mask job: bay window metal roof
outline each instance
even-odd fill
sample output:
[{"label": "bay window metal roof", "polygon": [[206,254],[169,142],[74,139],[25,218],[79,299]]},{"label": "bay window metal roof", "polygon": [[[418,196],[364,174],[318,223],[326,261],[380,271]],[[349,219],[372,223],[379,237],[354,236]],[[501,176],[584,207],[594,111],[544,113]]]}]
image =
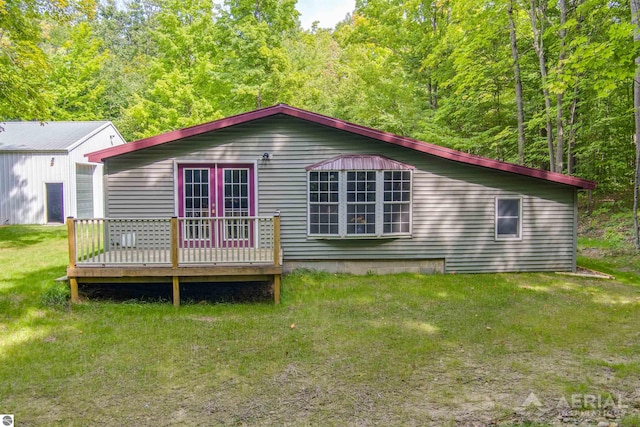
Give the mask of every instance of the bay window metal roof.
[{"label": "bay window metal roof", "polygon": [[414,167],[379,155],[341,155],[318,163],[305,168],[309,171],[328,170],[404,170],[415,169]]}]

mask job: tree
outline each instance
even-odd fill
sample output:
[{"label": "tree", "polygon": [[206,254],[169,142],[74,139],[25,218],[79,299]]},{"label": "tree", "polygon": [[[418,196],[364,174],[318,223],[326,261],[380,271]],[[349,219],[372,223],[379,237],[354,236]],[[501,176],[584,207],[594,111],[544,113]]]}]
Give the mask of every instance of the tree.
[{"label": "tree", "polygon": [[178,0],[158,0],[158,9],[153,15],[154,25],[146,32],[154,52],[152,57],[142,53],[139,47],[132,50],[132,55],[141,55],[146,63],[141,65],[141,72],[145,79],[139,93],[134,94],[119,123],[125,135],[130,137],[139,138],[216,119],[222,116],[217,106],[215,97],[218,92],[219,83],[215,76],[218,59],[213,10],[208,0],[196,0],[185,2]]},{"label": "tree", "polygon": [[556,171],[556,163],[554,159],[554,143],[553,130],[551,118],[551,100],[548,87],[547,68],[547,63],[545,53],[543,33],[544,35],[544,28],[546,5],[537,0],[530,0],[530,15],[533,33],[533,37],[534,49],[538,58],[541,78],[541,88],[544,95],[545,108],[544,112],[546,127],[546,134],[549,156],[549,163],[551,172]]},{"label": "tree", "polygon": [[[637,249],[640,250],[640,226],[638,218],[638,214],[640,193],[640,56],[636,56],[635,60],[636,70],[633,86],[634,94],[635,143],[636,147],[635,169],[634,192],[634,208],[635,244]],[[640,0],[630,0],[632,23],[635,26],[633,39],[635,43],[640,43]]]},{"label": "tree", "polygon": [[520,68],[520,58],[517,45],[516,29],[513,14],[513,4],[514,0],[509,0],[507,13],[509,18],[510,40],[513,62],[515,91],[517,114],[518,144],[518,161],[520,164],[524,164],[525,137],[524,122],[524,113],[523,96],[521,75]]},{"label": "tree", "polygon": [[223,7],[219,9],[219,17],[216,23],[220,40],[220,65],[219,76],[225,87],[226,112],[236,113],[284,101],[289,92],[286,83],[286,77],[289,66],[286,52],[282,47],[282,40],[299,29],[298,14],[295,8],[296,0],[226,0]]},{"label": "tree", "polygon": [[[95,2],[88,0],[81,1],[31,0],[0,0],[0,120],[11,119],[42,119],[47,116],[51,102],[51,97],[48,91],[48,79],[49,63],[47,54],[42,50],[42,44],[52,25],[77,17],[90,16],[95,12]],[[48,25],[45,25],[45,17]]]},{"label": "tree", "polygon": [[27,1],[7,0],[0,3],[0,120],[13,119],[42,119],[47,113],[50,103],[49,97],[46,91],[46,78],[48,67],[47,57],[39,45],[44,36],[39,23],[42,17],[35,0]]},{"label": "tree", "polygon": [[101,72],[104,65],[111,55],[108,50],[103,49],[102,42],[93,37],[90,25],[86,22],[80,22],[64,34],[64,41],[51,57],[52,70],[49,78],[53,103],[49,117],[55,120],[102,120],[109,117],[109,109],[105,102],[106,81],[102,79]]}]

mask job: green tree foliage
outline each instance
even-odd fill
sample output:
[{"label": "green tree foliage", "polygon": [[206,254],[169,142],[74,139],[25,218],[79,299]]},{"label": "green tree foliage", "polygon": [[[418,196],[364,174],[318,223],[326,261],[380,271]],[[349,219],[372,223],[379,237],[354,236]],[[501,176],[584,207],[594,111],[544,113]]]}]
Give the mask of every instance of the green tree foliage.
[{"label": "green tree foliage", "polygon": [[153,24],[146,33],[153,47],[153,55],[144,55],[142,71],[139,75],[144,76],[145,84],[140,92],[133,94],[131,102],[124,112],[124,118],[121,123],[124,132],[135,137],[143,137],[212,120],[221,117],[217,107],[212,103],[216,85],[215,77],[217,52],[215,29],[212,24],[214,17],[210,2],[202,0],[158,0],[157,9],[153,17]]},{"label": "green tree foliage", "polygon": [[[78,0],[0,0],[0,115],[4,118],[112,119],[129,140],[283,102],[336,117],[480,155],[568,173],[598,180],[603,191],[629,190],[633,181],[635,158],[633,139],[633,91],[634,59],[640,55],[638,43],[634,41],[629,2],[595,0],[357,0],[353,13],[333,29],[300,29],[295,0],[153,0],[102,0],[94,15],[95,4]],[[521,84],[517,96],[516,74]]]},{"label": "green tree foliage", "polygon": [[48,117],[52,96],[48,83],[48,73],[50,69],[49,58],[43,49],[46,40],[52,27],[74,18],[92,16],[96,5],[92,0],[81,0],[77,2],[66,0],[0,0],[0,120],[15,119],[44,119]]},{"label": "green tree foliage", "polygon": [[93,36],[91,28],[88,23],[83,22],[74,26],[64,35],[65,39],[51,57],[52,71],[49,76],[49,82],[53,95],[53,104],[50,115],[53,120],[102,120],[109,117],[105,94],[107,86],[107,81],[103,79],[101,74],[106,62],[110,59],[110,52],[103,49],[101,41]]},{"label": "green tree foliage", "polygon": [[41,15],[35,1],[25,1],[8,0],[0,2],[0,119],[24,118],[28,119],[41,118],[46,114],[49,104],[48,94],[45,90],[47,65],[47,58],[40,46],[42,40],[44,36],[40,24]]},{"label": "green tree foliage", "polygon": [[219,54],[220,72],[219,76],[226,89],[225,98],[225,110],[234,113],[262,107],[281,102],[292,102],[294,94],[287,83],[287,77],[290,66],[287,53],[283,48],[283,40],[293,36],[293,32],[298,29],[298,13],[295,8],[295,0],[227,0],[219,10],[219,17],[216,23],[220,38],[220,50]]}]

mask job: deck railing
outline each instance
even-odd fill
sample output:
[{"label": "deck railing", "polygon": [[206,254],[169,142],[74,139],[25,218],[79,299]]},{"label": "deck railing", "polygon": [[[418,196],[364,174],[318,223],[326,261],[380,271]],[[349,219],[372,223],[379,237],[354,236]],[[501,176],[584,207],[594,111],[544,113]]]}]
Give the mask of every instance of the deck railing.
[{"label": "deck railing", "polygon": [[269,264],[280,265],[279,215],[271,217],[217,217],[203,218],[123,219],[117,218],[83,219],[68,218],[70,264],[74,266],[93,265],[147,265],[182,266],[207,264]]}]

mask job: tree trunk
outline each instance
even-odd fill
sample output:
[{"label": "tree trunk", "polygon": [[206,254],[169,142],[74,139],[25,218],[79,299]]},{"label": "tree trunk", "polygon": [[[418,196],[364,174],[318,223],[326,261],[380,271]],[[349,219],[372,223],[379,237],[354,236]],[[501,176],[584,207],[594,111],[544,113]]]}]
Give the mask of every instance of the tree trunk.
[{"label": "tree trunk", "polygon": [[[438,106],[438,83],[433,79],[431,67],[428,71],[429,75],[429,100],[432,110],[437,110]],[[433,36],[437,38],[438,24],[438,7],[436,3],[433,3],[431,14],[431,29],[433,33]]]},{"label": "tree trunk", "polygon": [[[557,128],[556,141],[555,171],[559,172],[563,172],[564,146],[564,134],[563,111],[563,104],[564,92],[557,93],[557,107],[556,124]],[[565,56],[565,48],[566,28],[565,28],[567,16],[566,4],[565,0],[558,0],[558,6],[560,10],[560,20],[559,41],[560,47],[558,61],[558,74],[562,74]]]},{"label": "tree trunk", "polygon": [[569,134],[567,150],[567,174],[573,174],[574,168],[574,159],[573,155],[575,144],[575,137],[576,131],[575,127],[578,95],[578,88],[577,83],[574,91],[574,95],[570,111],[569,126]]},{"label": "tree trunk", "polygon": [[534,48],[538,57],[542,83],[542,87],[545,103],[546,128],[549,156],[550,171],[555,172],[553,131],[551,117],[551,101],[549,91],[547,87],[547,75],[546,62],[544,54],[544,44],[541,35],[544,31],[543,24],[540,29],[538,29],[537,18],[537,8],[535,4],[535,0],[530,0],[530,16],[532,25],[534,40],[533,39]]},{"label": "tree trunk", "polygon": [[518,145],[518,160],[519,164],[524,164],[525,161],[524,156],[525,138],[524,127],[524,112],[521,75],[520,76],[519,53],[517,47],[517,42],[515,25],[513,17],[513,0],[510,0],[508,6],[508,12],[510,31],[510,35],[512,55],[514,63],[514,70],[515,90],[517,110]]},{"label": "tree trunk", "polygon": [[[432,81],[432,77],[433,76],[429,75],[427,84],[428,96],[428,101],[430,106],[432,110],[437,110],[438,104],[437,83]],[[428,70],[429,74],[431,74],[431,70]]]},{"label": "tree trunk", "polygon": [[[640,227],[638,215],[640,192],[640,56],[635,58],[636,68],[636,72],[634,80],[634,105],[635,133],[634,137],[636,146],[635,178],[634,187],[634,217],[635,243],[636,249],[640,250]],[[634,40],[636,43],[640,42],[640,21],[639,17],[640,9],[640,0],[630,0],[632,21],[635,26],[634,35]]]}]

